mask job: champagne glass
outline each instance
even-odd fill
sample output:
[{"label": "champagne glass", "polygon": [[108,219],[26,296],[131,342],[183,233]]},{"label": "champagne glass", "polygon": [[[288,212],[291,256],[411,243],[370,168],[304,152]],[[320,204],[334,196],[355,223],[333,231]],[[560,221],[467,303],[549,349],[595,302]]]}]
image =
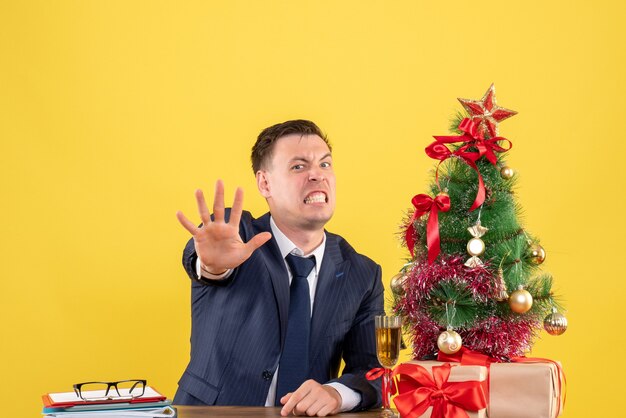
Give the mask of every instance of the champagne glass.
[{"label": "champagne glass", "polygon": [[391,387],[391,375],[392,369],[397,363],[399,356],[401,341],[401,328],[402,318],[398,316],[387,316],[381,315],[375,317],[375,325],[376,339],[377,355],[379,362],[385,370],[383,377],[382,395],[383,403],[383,410],[380,417],[390,418],[398,416],[390,409]]}]

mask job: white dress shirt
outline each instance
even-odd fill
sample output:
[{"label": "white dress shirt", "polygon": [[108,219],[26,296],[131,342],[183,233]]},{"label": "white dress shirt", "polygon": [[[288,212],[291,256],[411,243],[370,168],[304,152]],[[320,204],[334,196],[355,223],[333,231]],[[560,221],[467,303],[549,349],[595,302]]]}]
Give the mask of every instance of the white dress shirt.
[{"label": "white dress shirt", "polygon": [[[270,225],[273,236],[277,243],[288,273],[290,285],[292,279],[292,275],[285,258],[289,254],[305,257],[314,256],[316,264],[307,278],[309,284],[311,307],[311,315],[312,315],[318,277],[324,254],[326,239],[325,233],[322,243],[310,253],[306,254],[293,243],[277,226],[273,219],[270,216]],[[357,392],[338,382],[332,382],[327,384],[338,391],[342,399],[340,411],[343,412],[351,410],[359,404],[361,400],[361,395]],[[278,372],[278,367],[273,375],[273,377],[266,400],[265,406],[274,406]],[[233,270],[228,270],[222,274],[218,275],[211,275],[201,269],[199,258],[196,265],[197,275],[213,280],[226,278],[230,276]]]}]

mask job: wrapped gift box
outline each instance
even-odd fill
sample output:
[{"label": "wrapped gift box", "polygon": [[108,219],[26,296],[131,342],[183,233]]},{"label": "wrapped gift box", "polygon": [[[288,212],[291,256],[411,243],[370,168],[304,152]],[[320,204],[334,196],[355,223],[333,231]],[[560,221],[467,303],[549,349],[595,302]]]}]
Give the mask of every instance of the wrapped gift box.
[{"label": "wrapped gift box", "polygon": [[[474,365],[463,366],[458,363],[451,363],[452,367],[450,371],[448,382],[465,382],[472,381],[483,382],[480,386],[481,392],[486,386],[487,372],[487,368],[483,366],[472,366]],[[434,361],[411,361],[404,364],[413,365],[417,365],[423,367],[432,375],[432,368],[435,366],[440,366],[447,363]],[[470,418],[484,418],[487,416],[485,408],[478,411],[466,411]],[[420,418],[427,418],[431,417],[432,411],[432,406],[425,410],[427,411],[418,417]],[[403,376],[400,374],[400,380],[403,380]]]},{"label": "wrapped gift box", "polygon": [[[513,363],[492,363],[488,369],[482,366],[459,365],[461,363],[450,363],[457,366],[451,368],[449,382],[458,382],[474,380],[483,381],[489,377],[488,409],[476,412],[467,411],[470,418],[482,418],[486,416],[490,418],[555,418],[562,414],[563,406],[563,387],[564,379],[556,362],[544,361],[538,359]],[[411,361],[406,364],[414,364],[423,367],[432,373],[432,367],[446,364],[438,361]],[[431,416],[432,407],[426,413],[420,416],[426,418]]]},{"label": "wrapped gift box", "polygon": [[559,369],[556,364],[550,362],[492,363],[490,370],[489,418],[554,418],[560,415],[563,408],[561,392],[561,378]]}]

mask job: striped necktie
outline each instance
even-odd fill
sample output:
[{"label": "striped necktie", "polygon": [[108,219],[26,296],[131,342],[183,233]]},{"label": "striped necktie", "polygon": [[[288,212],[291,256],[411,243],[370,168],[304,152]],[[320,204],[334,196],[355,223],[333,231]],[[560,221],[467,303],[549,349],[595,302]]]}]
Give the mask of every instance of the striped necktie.
[{"label": "striped necktie", "polygon": [[304,258],[290,254],[285,257],[293,276],[290,288],[290,298],[288,322],[285,341],[279,365],[276,394],[275,405],[280,406],[280,399],[286,394],[294,391],[308,378],[309,366],[309,347],[311,312],[311,305],[309,289],[307,278],[315,264],[315,256]]}]

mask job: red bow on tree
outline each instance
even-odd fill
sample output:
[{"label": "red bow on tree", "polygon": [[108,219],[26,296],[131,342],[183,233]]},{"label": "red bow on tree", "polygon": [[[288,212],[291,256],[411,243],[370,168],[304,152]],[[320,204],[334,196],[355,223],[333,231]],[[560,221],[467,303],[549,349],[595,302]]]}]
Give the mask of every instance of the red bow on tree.
[{"label": "red bow on tree", "polygon": [[[464,133],[458,136],[433,136],[437,141],[444,144],[461,142],[465,144],[454,152],[454,155],[462,155],[476,162],[480,157],[485,156],[494,166],[497,162],[497,157],[494,152],[505,152],[511,149],[512,143],[507,139],[503,137],[497,136],[487,139],[485,139],[482,133],[478,130],[478,126],[475,122],[468,118],[464,118],[459,125],[459,129]],[[508,148],[504,148],[497,143],[500,141],[505,141],[509,144]],[[467,150],[472,147],[476,148],[478,152],[471,152]]]},{"label": "red bow on tree", "polygon": [[480,381],[448,382],[451,369],[451,365],[447,363],[441,366],[433,366],[431,375],[423,366],[405,363],[399,365],[394,371],[394,376],[400,375],[398,386],[398,395],[394,398],[394,402],[401,416],[408,418],[415,418],[421,416],[431,405],[433,408],[431,418],[469,418],[467,411],[478,411],[487,407],[486,397]]},{"label": "red bow on tree", "polygon": [[412,200],[415,209],[408,226],[405,235],[407,246],[412,256],[414,256],[415,236],[414,222],[423,215],[430,212],[427,225],[428,261],[430,265],[440,253],[440,239],[438,221],[438,215],[439,211],[447,212],[450,208],[450,199],[448,195],[444,193],[440,193],[434,199],[425,194],[421,194],[414,196]]},{"label": "red bow on tree", "polygon": [[[467,163],[470,167],[476,171],[478,175],[478,191],[475,199],[470,209],[472,211],[480,206],[484,202],[485,196],[485,191],[483,179],[475,162],[483,156],[495,166],[497,162],[496,152],[505,152],[512,148],[512,144],[508,139],[501,137],[496,137],[484,139],[482,132],[478,128],[478,124],[466,117],[459,125],[459,129],[463,132],[463,135],[455,136],[433,136],[437,140],[430,144],[425,150],[426,154],[431,158],[439,160],[440,164],[447,159],[453,156],[457,156]],[[459,143],[464,143],[458,149],[453,152],[444,144]],[[506,141],[509,145],[508,149],[502,147],[497,143],[500,141]],[[438,185],[438,167],[437,169],[436,180]],[[470,147],[478,151],[469,151]]]}]

